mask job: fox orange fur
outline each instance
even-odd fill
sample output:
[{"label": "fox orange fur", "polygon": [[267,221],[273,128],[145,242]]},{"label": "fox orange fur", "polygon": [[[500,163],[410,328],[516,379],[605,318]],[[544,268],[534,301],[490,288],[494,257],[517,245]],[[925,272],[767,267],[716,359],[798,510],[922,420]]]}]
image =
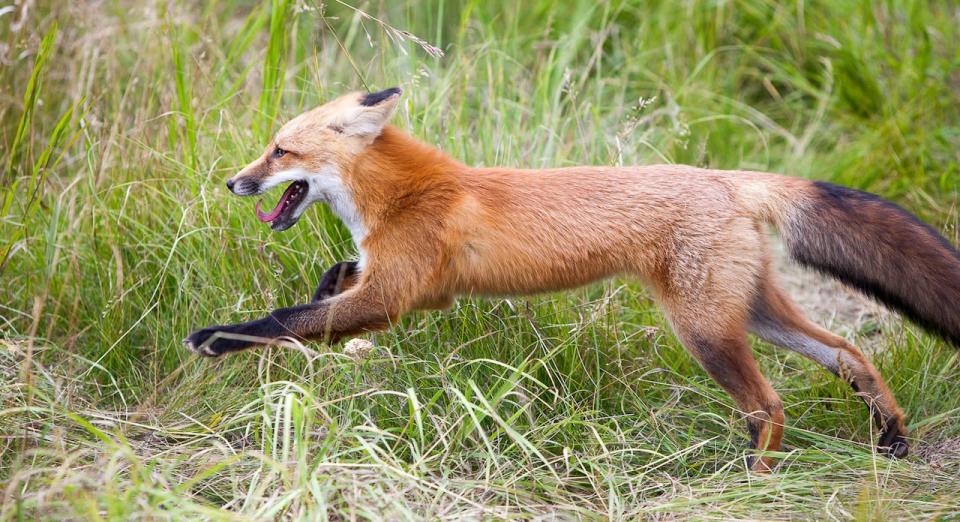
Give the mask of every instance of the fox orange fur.
[{"label": "fox orange fur", "polygon": [[[903,414],[880,374],[856,346],[808,321],[774,281],[765,225],[777,226],[794,260],[832,275],[882,301],[955,344],[960,346],[960,254],[943,237],[902,209],[875,196],[834,185],[758,172],[708,170],[686,166],[587,167],[535,170],[469,167],[387,125],[402,93],[396,88],[379,92],[349,94],[303,114],[286,124],[260,157],[226,183],[238,195],[256,195],[284,182],[291,182],[274,211],[256,213],[278,231],[292,226],[312,202],[326,202],[350,229],[360,254],[359,261],[338,263],[323,278],[312,303],[276,310],[262,320],[200,329],[183,341],[190,349],[211,357],[284,338],[333,340],[387,327],[411,310],[446,308],[460,295],[512,295],[568,289],[616,275],[638,277],[650,286],[681,342],[745,413],[754,449],[775,451],[780,447],[784,418],[781,400],[759,370],[747,341],[747,332],[812,359],[850,383],[868,405],[881,428],[880,451],[899,457],[908,453]],[[754,470],[770,469],[770,457],[762,456],[751,464]]]}]

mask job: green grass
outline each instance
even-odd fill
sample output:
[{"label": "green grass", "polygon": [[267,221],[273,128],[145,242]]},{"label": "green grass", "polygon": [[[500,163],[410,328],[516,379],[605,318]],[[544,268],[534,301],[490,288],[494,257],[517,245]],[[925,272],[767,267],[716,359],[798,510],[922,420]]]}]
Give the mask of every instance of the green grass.
[{"label": "green grass", "polygon": [[395,123],[470,164],[533,166],[669,162],[768,170],[833,181],[883,194],[916,212],[956,242],[960,157],[960,12],[948,1],[611,1],[450,2],[174,1],[81,3],[40,0],[0,14],[0,204],[0,519],[239,519],[684,518],[948,519],[960,517],[960,369],[957,351],[895,318],[849,335],[868,350],[908,414],[915,454],[899,462],[874,455],[868,413],[845,385],[805,360],[757,342],[758,359],[786,403],[788,423],[780,470],[768,477],[745,474],[746,430],[739,413],[673,338],[646,291],[631,281],[611,281],[574,292],[505,300],[462,300],[449,313],[413,314],[389,332],[370,336],[378,348],[365,360],[346,356],[337,345],[257,350],[211,362],[184,351],[179,340],[197,326],[247,319],[306,299],[326,267],[353,254],[348,234],[326,209],[316,208],[290,232],[275,235],[254,218],[251,201],[229,196],[222,181],[255,157],[281,121],[344,91],[400,85],[406,93]]}]

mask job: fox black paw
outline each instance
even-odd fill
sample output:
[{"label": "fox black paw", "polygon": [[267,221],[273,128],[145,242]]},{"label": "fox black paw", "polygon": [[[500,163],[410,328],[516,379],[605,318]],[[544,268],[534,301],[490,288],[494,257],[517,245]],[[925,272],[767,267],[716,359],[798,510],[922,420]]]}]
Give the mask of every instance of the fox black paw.
[{"label": "fox black paw", "polygon": [[250,346],[250,342],[222,336],[232,333],[220,327],[208,327],[194,332],[184,339],[183,343],[187,349],[202,356],[211,357],[217,357],[228,352],[241,350]]},{"label": "fox black paw", "polygon": [[341,293],[344,280],[357,274],[358,270],[358,263],[355,261],[343,261],[335,264],[324,273],[313,297],[313,302],[322,301]]},{"label": "fox black paw", "polygon": [[902,458],[907,456],[909,449],[909,445],[904,435],[897,424],[892,424],[887,427],[881,435],[878,445],[878,453],[888,456],[898,458]]}]

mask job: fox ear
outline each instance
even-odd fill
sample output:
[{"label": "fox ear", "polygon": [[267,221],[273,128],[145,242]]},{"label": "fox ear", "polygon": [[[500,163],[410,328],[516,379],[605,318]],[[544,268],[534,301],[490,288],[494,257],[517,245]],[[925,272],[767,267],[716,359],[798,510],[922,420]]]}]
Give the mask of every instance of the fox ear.
[{"label": "fox ear", "polygon": [[396,101],[402,93],[401,89],[397,87],[393,87],[381,91],[368,93],[362,96],[360,103],[362,106],[371,107],[376,106],[392,98],[394,99],[394,106]]},{"label": "fox ear", "polygon": [[386,123],[397,107],[402,90],[396,87],[384,90],[360,95],[357,106],[348,111],[341,119],[339,124],[344,134],[359,136],[378,136]]}]

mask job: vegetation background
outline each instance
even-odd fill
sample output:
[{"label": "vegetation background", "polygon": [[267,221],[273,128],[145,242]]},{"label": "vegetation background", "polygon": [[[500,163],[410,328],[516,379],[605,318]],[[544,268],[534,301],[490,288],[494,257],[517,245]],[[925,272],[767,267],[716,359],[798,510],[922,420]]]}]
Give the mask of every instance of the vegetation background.
[{"label": "vegetation background", "polygon": [[260,153],[273,129],[288,118],[343,91],[401,86],[406,92],[395,123],[470,164],[530,166],[678,162],[721,168],[761,169],[832,181],[882,194],[921,215],[956,243],[960,152],[960,7],[954,1],[918,0],[448,1],[178,0],[7,0],[0,3],[0,494],[0,519],[259,519],[718,518],[919,519],[960,517],[960,366],[957,351],[890,315],[871,313],[837,319],[831,308],[845,293],[834,286],[807,299],[826,322],[868,350],[908,414],[914,453],[900,462],[876,456],[868,414],[846,385],[807,361],[756,342],[761,365],[786,402],[788,423],[779,471],[767,477],[745,474],[746,432],[739,411],[674,340],[645,290],[633,282],[618,280],[563,294],[513,299],[463,300],[449,313],[415,314],[389,332],[371,336],[377,347],[364,355],[322,345],[257,350],[217,360],[200,359],[184,350],[179,341],[195,327],[250,318],[306,299],[326,267],[353,254],[346,230],[319,206],[289,233],[273,234],[253,217],[253,201],[230,196],[222,181]]}]

